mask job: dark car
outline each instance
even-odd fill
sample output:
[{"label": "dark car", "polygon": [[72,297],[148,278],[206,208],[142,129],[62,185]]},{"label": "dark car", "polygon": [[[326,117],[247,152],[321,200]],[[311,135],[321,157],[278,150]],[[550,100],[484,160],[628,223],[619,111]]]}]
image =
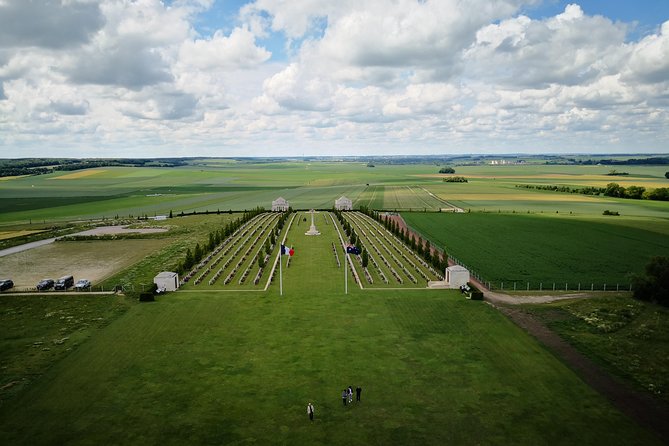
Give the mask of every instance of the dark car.
[{"label": "dark car", "polygon": [[14,284],[12,280],[8,279],[1,279],[0,282],[0,291],[4,291],[10,289],[14,287]]},{"label": "dark car", "polygon": [[54,285],[54,280],[52,279],[42,279],[36,286],[37,290],[42,291],[48,290],[52,288]]},{"label": "dark car", "polygon": [[70,276],[65,276],[60,278],[55,282],[54,289],[57,290],[66,290],[74,285],[74,280],[73,276],[69,275]]}]

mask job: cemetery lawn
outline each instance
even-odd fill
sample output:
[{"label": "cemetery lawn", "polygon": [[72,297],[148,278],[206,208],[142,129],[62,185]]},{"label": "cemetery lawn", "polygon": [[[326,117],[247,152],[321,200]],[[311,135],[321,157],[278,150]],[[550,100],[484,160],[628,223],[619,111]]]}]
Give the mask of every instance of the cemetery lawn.
[{"label": "cemetery lawn", "polygon": [[531,289],[539,289],[539,283],[543,283],[543,289],[551,289],[554,282],[557,289],[564,289],[567,282],[572,290],[580,283],[583,289],[589,289],[592,283],[600,289],[606,283],[611,290],[618,284],[625,289],[629,288],[629,273],[641,273],[652,255],[665,255],[669,250],[669,220],[656,218],[614,219],[599,216],[587,219],[566,215],[472,213],[463,214],[441,213],[401,213],[407,224],[428,238],[431,242],[473,269],[497,290],[503,281],[505,289],[513,289],[513,282],[517,282],[518,289],[524,289],[529,281]]},{"label": "cemetery lawn", "polygon": [[[539,344],[485,302],[464,300],[458,292],[438,290],[399,290],[359,289],[349,274],[349,295],[343,293],[343,271],[335,266],[331,245],[332,225],[318,224],[324,235],[307,238],[304,224],[292,226],[287,235],[296,252],[288,268],[284,268],[284,295],[280,297],[276,280],[267,292],[181,291],[158,297],[158,302],[134,305],[63,358],[52,363],[35,382],[0,407],[0,444],[140,444],[366,444],[401,445],[518,444],[653,445],[660,441],[617,411]],[[343,407],[340,392],[348,385],[363,387],[361,403]],[[40,324],[47,331],[40,307],[32,305],[20,324]],[[3,336],[16,336],[16,343],[29,349],[33,338],[2,331]],[[315,421],[310,424],[305,409],[309,401],[316,407]]]}]

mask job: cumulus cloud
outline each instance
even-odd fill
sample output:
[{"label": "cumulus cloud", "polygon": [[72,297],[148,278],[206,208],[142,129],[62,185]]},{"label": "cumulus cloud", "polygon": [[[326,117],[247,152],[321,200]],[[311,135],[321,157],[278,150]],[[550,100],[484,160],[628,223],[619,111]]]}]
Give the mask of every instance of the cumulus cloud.
[{"label": "cumulus cloud", "polygon": [[646,37],[633,48],[631,56],[625,70],[624,76],[625,80],[632,82],[654,83],[667,82],[669,79],[669,21],[662,23],[660,33],[652,35]]},{"label": "cumulus cloud", "polygon": [[0,47],[8,48],[27,47],[31,46],[57,49],[75,46],[87,42],[93,34],[103,26],[104,19],[98,4],[92,2],[59,0],[47,1],[3,0],[0,4]]},{"label": "cumulus cloud", "polygon": [[88,111],[90,106],[89,102],[85,100],[71,102],[69,101],[51,101],[50,105],[50,109],[55,112],[62,115],[71,115],[69,116],[85,115]]},{"label": "cumulus cloud", "polygon": [[573,85],[593,80],[600,76],[615,73],[626,53],[622,46],[627,30],[626,26],[600,16],[586,16],[578,5],[568,5],[563,13],[545,20],[532,20],[525,16],[516,17],[483,27],[477,32],[476,41],[465,54],[468,75],[481,79],[487,79],[507,85],[521,87],[545,87],[552,83]]},{"label": "cumulus cloud", "polygon": [[85,83],[122,86],[131,89],[141,89],[142,87],[172,80],[168,65],[157,51],[147,47],[142,47],[142,41],[130,38],[115,42],[114,46],[106,51],[89,50],[79,54],[74,64],[65,70],[72,81],[78,83]]},{"label": "cumulus cloud", "polygon": [[256,46],[254,34],[250,32],[248,28],[242,28],[238,27],[227,37],[219,30],[209,39],[186,40],[179,49],[179,62],[195,69],[207,70],[216,69],[247,69],[252,68],[266,61],[271,57],[271,53],[264,48]]},{"label": "cumulus cloud", "polygon": [[[592,150],[613,144],[621,149],[666,147],[669,137],[669,22],[640,39],[630,40],[631,25],[594,15],[573,3],[552,17],[534,18],[519,13],[535,0],[366,0],[255,0],[242,7],[237,17],[219,30],[206,31],[197,24],[214,4],[213,0],[99,0],[53,0],[40,11],[35,2],[0,0],[0,140],[23,147],[56,135],[62,144],[120,148],[130,144],[145,147],[198,147],[220,156],[220,146],[235,147],[238,154],[295,153],[342,153],[343,147],[355,152],[402,153],[413,151],[478,150],[567,150],[584,147]],[[41,24],[50,13],[54,20],[31,33],[25,18],[32,13]],[[7,25],[10,16],[25,27]]]}]

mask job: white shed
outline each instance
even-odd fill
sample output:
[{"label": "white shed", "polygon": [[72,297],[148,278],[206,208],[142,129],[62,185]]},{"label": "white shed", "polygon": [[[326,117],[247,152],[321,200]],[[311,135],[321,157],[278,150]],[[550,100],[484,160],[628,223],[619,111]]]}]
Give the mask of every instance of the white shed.
[{"label": "white shed", "polygon": [[157,286],[159,290],[164,288],[167,291],[176,291],[179,286],[179,278],[177,273],[164,271],[154,277],[154,282]]},{"label": "white shed", "polygon": [[336,200],[335,201],[335,209],[338,210],[351,210],[353,209],[351,200],[344,196],[343,196]]},{"label": "white shed", "polygon": [[289,203],[282,197],[280,197],[273,201],[272,202],[272,211],[275,212],[279,211],[281,212],[288,211],[289,205]]},{"label": "white shed", "polygon": [[467,269],[460,265],[454,265],[446,268],[445,271],[445,276],[444,276],[446,285],[450,288],[458,288],[463,285],[466,285],[470,278],[470,274]]}]

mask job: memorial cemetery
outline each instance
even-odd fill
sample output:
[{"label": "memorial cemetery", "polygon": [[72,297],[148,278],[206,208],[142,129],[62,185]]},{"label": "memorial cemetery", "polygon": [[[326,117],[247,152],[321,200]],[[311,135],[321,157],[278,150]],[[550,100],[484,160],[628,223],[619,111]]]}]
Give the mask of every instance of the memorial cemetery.
[{"label": "memorial cemetery", "polygon": [[[583,184],[604,180],[560,167],[527,166],[523,172],[499,167],[464,166],[457,169],[470,182],[446,184],[431,165],[363,166],[332,163],[284,164],[279,177],[268,175],[263,165],[216,168],[208,169],[94,168],[77,177],[21,178],[5,180],[0,195],[13,204],[36,189],[71,196],[72,202],[34,198],[23,203],[21,209],[1,213],[3,250],[39,239],[65,237],[46,245],[0,257],[0,271],[16,273],[18,287],[0,293],[0,443],[5,444],[132,444],[149,441],[164,444],[522,444],[664,444],[656,431],[628,415],[549,349],[506,316],[503,304],[472,300],[456,285],[482,277],[501,283],[516,277],[526,282],[573,277],[595,277],[608,282],[642,270],[649,258],[668,248],[667,205],[513,187],[516,182],[550,182],[560,175]],[[668,311],[654,304],[636,301],[627,289],[576,296],[574,290],[554,294],[578,299],[507,307],[540,319],[613,376],[643,394],[666,401],[665,360]],[[80,275],[79,270],[93,278],[90,291],[35,291],[30,284],[48,276]],[[362,403],[343,408],[339,395],[349,385],[364,387]],[[635,168],[625,181],[659,182],[658,168]],[[546,291],[513,290],[503,289],[519,304],[546,296]],[[317,407],[314,425],[307,424],[304,406],[310,400]],[[153,232],[86,232],[116,226]],[[617,218],[600,213],[602,207],[624,210]]]}]

